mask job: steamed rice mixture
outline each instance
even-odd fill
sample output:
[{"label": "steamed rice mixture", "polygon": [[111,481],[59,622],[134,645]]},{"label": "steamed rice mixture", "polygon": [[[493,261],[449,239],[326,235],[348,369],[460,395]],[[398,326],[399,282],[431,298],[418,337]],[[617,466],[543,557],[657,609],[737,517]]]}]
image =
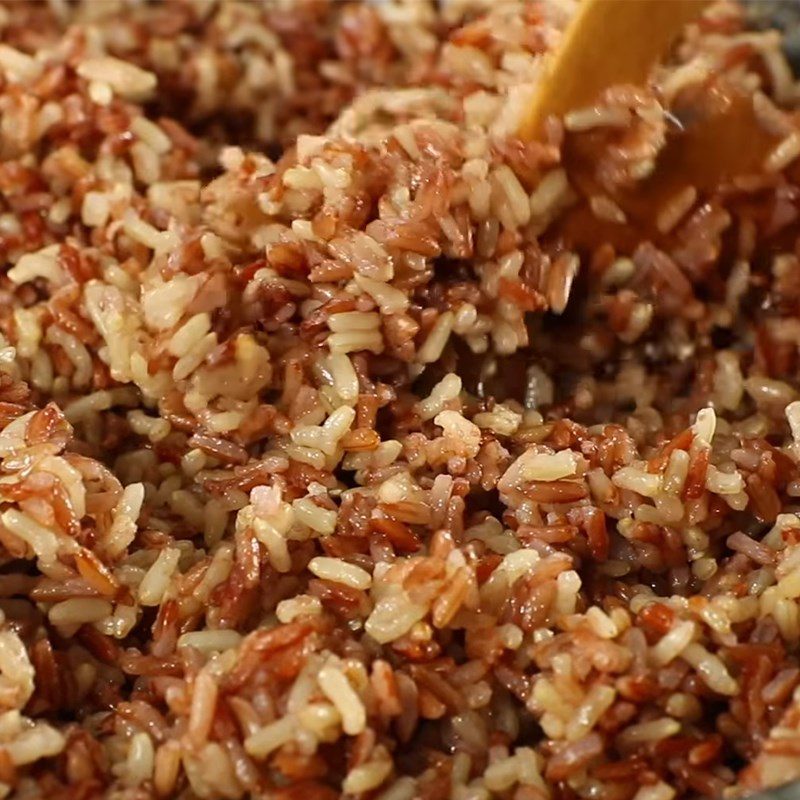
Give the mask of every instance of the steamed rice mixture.
[{"label": "steamed rice mixture", "polygon": [[[574,7],[570,2],[188,2],[7,2],[0,14],[0,798],[212,798],[436,800],[667,800],[734,795],[800,776],[800,517],[800,279],[797,91],[774,32],[747,32],[737,5],[717,4],[686,36],[647,88],[613,87],[598,105],[549,122],[540,142],[524,143],[515,134],[546,51],[555,46]],[[649,175],[688,97],[722,98],[722,88],[742,94],[774,144],[764,163],[709,192],[683,185],[642,224],[629,222],[615,197]],[[593,146],[592,194],[580,189],[567,151],[589,136]]]}]

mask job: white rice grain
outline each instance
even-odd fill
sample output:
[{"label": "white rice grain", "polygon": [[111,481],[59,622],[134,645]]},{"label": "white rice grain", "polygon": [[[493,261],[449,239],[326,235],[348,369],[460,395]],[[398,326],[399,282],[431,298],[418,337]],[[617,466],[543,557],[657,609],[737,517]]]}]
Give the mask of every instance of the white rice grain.
[{"label": "white rice grain", "polygon": [[322,612],[322,604],[318,597],[305,594],[301,594],[294,597],[283,600],[279,602],[276,608],[276,616],[281,623],[286,624],[291,622],[299,616],[306,615],[315,615]]},{"label": "white rice grain", "polygon": [[55,625],[80,625],[95,622],[102,620],[111,614],[112,608],[111,603],[105,600],[92,598],[73,598],[55,604],[50,608],[48,615],[50,622]]},{"label": "white rice grain", "polygon": [[181,553],[180,549],[167,547],[161,550],[157,558],[144,577],[138,589],[138,600],[144,606],[155,606],[161,603],[168,588],[172,575],[177,568]]},{"label": "white rice grain", "polygon": [[681,655],[694,638],[697,630],[697,624],[691,621],[679,621],[650,649],[650,657],[655,665],[662,667]]},{"label": "white rice grain", "polygon": [[315,575],[320,578],[345,585],[355,589],[364,590],[369,589],[372,583],[372,577],[367,571],[342,559],[325,557],[315,557],[308,563],[308,569]]},{"label": "white rice grain", "polygon": [[320,688],[341,714],[342,722],[342,728],[347,735],[354,736],[362,732],[366,725],[366,713],[363,703],[352,687],[344,673],[331,663],[327,663],[320,671],[317,678]]},{"label": "white rice grain", "polygon": [[155,74],[146,71],[129,62],[108,56],[102,56],[84,59],[76,69],[78,75],[90,81],[100,81],[108,84],[116,94],[128,100],[139,101],[147,99],[156,87],[157,81]]},{"label": "white rice grain", "polygon": [[683,650],[681,657],[694,668],[706,684],[714,691],[727,696],[735,696],[739,690],[738,683],[731,676],[721,659],[698,643],[692,643]]},{"label": "white rice grain", "polygon": [[450,336],[454,321],[454,316],[452,312],[448,311],[440,315],[422,346],[419,349],[417,353],[417,361],[426,364],[435,362],[440,358]]},{"label": "white rice grain", "polygon": [[244,749],[251,757],[261,760],[265,758],[272,752],[294,738],[296,727],[296,723],[293,717],[287,716],[263,727],[255,733],[247,737],[244,742]]},{"label": "white rice grain", "polygon": [[238,647],[243,639],[242,635],[234,630],[226,629],[208,630],[186,632],[177,639],[177,648],[191,647],[207,654],[215,652],[220,652]]}]

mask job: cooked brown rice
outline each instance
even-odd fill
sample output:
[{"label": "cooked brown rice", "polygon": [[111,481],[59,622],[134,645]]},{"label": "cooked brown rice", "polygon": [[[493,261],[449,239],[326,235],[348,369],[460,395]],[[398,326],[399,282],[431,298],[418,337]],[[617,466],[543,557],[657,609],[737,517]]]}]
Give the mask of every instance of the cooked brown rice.
[{"label": "cooked brown rice", "polygon": [[[738,795],[800,776],[800,281],[797,89],[773,32],[747,31],[740,7],[723,0],[691,27],[646,88],[614,87],[592,107],[549,121],[541,141],[521,142],[515,133],[548,51],[556,46],[575,5],[571,0],[394,0],[384,3],[281,0],[7,2],[0,12],[0,797],[327,800],[344,797],[390,800],[670,800]],[[724,92],[743,95],[774,144],[762,166],[709,191],[685,184],[639,220],[619,198],[650,175],[686,104]],[[590,180],[571,158],[582,144],[592,149]]]}]

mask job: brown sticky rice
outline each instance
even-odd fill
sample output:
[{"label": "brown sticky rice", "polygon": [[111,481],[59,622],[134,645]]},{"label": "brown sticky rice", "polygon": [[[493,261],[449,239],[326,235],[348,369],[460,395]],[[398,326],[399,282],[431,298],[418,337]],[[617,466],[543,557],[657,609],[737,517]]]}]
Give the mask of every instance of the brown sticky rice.
[{"label": "brown sticky rice", "polygon": [[[681,800],[735,796],[800,777],[800,122],[797,89],[774,31],[751,32],[738,5],[720,1],[691,26],[645,87],[613,86],[594,105],[548,121],[538,141],[522,142],[516,132],[543,67],[576,6],[571,0],[397,0],[393,2],[6,0],[0,12],[0,798],[268,800]],[[686,181],[642,222],[618,199],[652,174],[688,103],[727,92],[743,97],[773,145],[763,163],[709,191]],[[591,180],[580,174],[571,155],[579,142],[592,144]]]}]

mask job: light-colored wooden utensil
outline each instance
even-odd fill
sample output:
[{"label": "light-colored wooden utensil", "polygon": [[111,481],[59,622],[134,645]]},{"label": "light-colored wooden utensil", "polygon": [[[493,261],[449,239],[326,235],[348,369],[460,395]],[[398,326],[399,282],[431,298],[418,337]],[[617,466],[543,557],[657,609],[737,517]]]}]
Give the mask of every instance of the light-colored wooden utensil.
[{"label": "light-colored wooden utensil", "polygon": [[548,57],[538,89],[521,130],[524,138],[534,138],[547,117],[552,114],[563,116],[566,112],[591,105],[607,87],[624,83],[643,85],[649,73],[680,34],[686,24],[699,16],[711,0],[582,0],[556,51]]},{"label": "light-colored wooden utensil", "polygon": [[[686,24],[698,18],[710,0],[582,0],[561,42],[544,67],[543,78],[520,132],[524,138],[537,138],[548,115],[562,116],[570,111],[591,106],[607,88],[620,83],[644,85],[652,68],[666,55]],[[688,122],[683,129],[672,128],[652,175],[632,189],[615,192],[613,198],[625,212],[630,225],[598,224],[584,206],[568,216],[566,225],[575,240],[598,242],[598,237],[633,243],[641,234],[659,236],[654,227],[655,211],[675,193],[691,185],[700,192],[717,188],[723,180],[758,170],[777,140],[756,123],[751,98],[733,93],[722,102],[716,102],[710,112]],[[567,165],[574,182],[585,196],[608,192],[598,185],[593,175],[591,137],[567,137]]]}]

